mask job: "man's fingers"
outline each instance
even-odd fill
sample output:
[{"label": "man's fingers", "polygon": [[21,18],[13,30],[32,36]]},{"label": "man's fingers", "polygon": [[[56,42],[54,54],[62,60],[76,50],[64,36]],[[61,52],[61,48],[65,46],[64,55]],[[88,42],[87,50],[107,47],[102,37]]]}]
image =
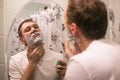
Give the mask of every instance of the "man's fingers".
[{"label": "man's fingers", "polygon": [[30,57],[39,57],[44,56],[42,55],[46,52],[45,51],[43,47],[39,47],[39,46],[35,48],[34,49],[29,47],[28,49],[27,56]]},{"label": "man's fingers", "polygon": [[66,66],[58,65],[55,66],[55,67],[60,70],[65,70],[66,68]]},{"label": "man's fingers", "polygon": [[65,70],[60,70],[58,69],[55,71],[59,74],[64,74],[65,72]]},{"label": "man's fingers", "polygon": [[65,41],[64,45],[65,47],[65,52],[67,56],[70,52],[70,50],[68,41]]},{"label": "man's fingers", "polygon": [[58,68],[57,67],[56,72],[61,75],[65,75],[66,68],[64,66],[64,69],[60,69]]},{"label": "man's fingers", "polygon": [[58,60],[56,65],[60,65],[65,66],[67,65],[66,62],[65,62],[62,60]]},{"label": "man's fingers", "polygon": [[31,53],[34,49],[29,46],[27,48],[27,55],[30,55]]},{"label": "man's fingers", "polygon": [[69,49],[69,46],[68,43],[69,45],[68,41],[65,41],[64,44],[65,51]]}]

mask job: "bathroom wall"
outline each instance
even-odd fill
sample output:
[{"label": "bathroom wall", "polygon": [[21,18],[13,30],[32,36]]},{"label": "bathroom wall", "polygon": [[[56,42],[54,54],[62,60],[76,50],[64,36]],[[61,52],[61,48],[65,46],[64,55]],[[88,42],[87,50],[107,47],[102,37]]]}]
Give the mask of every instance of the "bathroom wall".
[{"label": "bathroom wall", "polygon": [[[7,80],[7,78],[5,76],[7,71],[6,68],[6,55],[7,57],[6,51],[7,39],[9,32],[10,29],[13,22],[15,18],[19,12],[21,8],[24,8],[22,7],[30,1],[31,0],[0,0],[0,29],[1,27],[0,32],[0,80]],[[67,5],[64,5],[68,3],[64,3],[68,1],[60,0],[53,0],[58,3],[59,3],[59,5],[63,7],[65,10],[66,6]]]},{"label": "bathroom wall", "polygon": [[[8,80],[6,79],[8,78],[4,77],[6,73],[6,63],[5,65],[6,61],[6,55],[7,57],[6,51],[7,39],[10,28],[12,24],[12,23],[22,7],[31,0],[0,0],[0,29],[1,27],[0,32],[0,80]],[[68,3],[64,3],[68,1],[63,2],[65,1],[63,0],[55,0],[58,4],[64,8],[66,8],[66,4]],[[105,3],[107,4],[109,3],[105,0]],[[109,38],[109,34],[107,37]],[[116,0],[118,1],[120,0]]]},{"label": "bathroom wall", "polygon": [[5,64],[4,51],[4,33],[3,20],[3,0],[0,0],[0,80],[4,80],[4,76],[3,78],[4,74],[4,65],[5,67],[4,63]]},{"label": "bathroom wall", "polygon": [[20,10],[26,3],[30,1],[31,0],[0,0],[0,29],[1,27],[0,32],[0,80],[7,80],[7,78],[5,76],[6,72],[6,68],[4,67],[6,67],[5,62],[6,64],[5,56],[6,58],[6,49],[7,39],[8,33],[12,24],[13,21],[17,14]]}]

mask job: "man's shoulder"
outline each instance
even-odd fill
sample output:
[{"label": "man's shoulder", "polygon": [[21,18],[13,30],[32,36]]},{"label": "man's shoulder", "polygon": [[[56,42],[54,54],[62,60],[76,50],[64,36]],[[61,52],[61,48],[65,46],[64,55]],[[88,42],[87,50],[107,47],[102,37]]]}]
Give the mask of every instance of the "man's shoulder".
[{"label": "man's shoulder", "polygon": [[22,70],[24,70],[28,62],[26,55],[25,57],[26,52],[25,54],[26,51],[21,51],[23,52],[20,52],[10,57],[9,65],[11,69],[17,69],[21,71],[21,72],[25,72]]},{"label": "man's shoulder", "polygon": [[26,50],[21,52],[20,52],[12,56],[11,55],[11,59],[16,60],[20,60],[24,58],[25,56],[26,58]]}]

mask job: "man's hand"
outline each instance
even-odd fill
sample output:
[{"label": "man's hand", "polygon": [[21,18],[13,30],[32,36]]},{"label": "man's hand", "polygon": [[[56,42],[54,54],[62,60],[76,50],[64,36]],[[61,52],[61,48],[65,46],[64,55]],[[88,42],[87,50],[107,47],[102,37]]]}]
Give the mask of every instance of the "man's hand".
[{"label": "man's hand", "polygon": [[73,44],[69,46],[68,40],[67,42],[66,40],[64,44],[65,50],[65,54],[68,59],[68,60],[73,56],[79,53],[80,51],[78,48],[77,43],[73,43]]},{"label": "man's hand", "polygon": [[40,45],[35,48],[30,48],[30,45],[27,50],[27,55],[28,61],[34,63],[38,63],[41,57],[45,54],[45,49],[44,51],[43,45]]},{"label": "man's hand", "polygon": [[65,74],[67,65],[64,61],[60,60],[56,63],[56,67],[55,65],[56,69],[56,71],[59,75],[64,76]]},{"label": "man's hand", "polygon": [[35,48],[31,48],[30,46],[27,47],[27,51],[28,65],[26,67],[24,74],[20,80],[33,80],[33,77],[36,66],[40,59],[45,53],[45,51],[43,47],[43,45],[40,45]]}]

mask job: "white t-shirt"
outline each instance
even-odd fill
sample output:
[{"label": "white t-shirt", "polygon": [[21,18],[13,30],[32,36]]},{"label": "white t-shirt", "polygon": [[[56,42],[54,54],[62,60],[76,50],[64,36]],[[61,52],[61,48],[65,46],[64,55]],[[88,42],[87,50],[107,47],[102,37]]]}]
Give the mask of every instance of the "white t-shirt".
[{"label": "white t-shirt", "polygon": [[120,80],[120,62],[119,64],[120,58],[120,46],[117,44],[107,40],[103,39],[99,40],[97,40],[93,41],[85,51],[79,54],[72,57],[69,62],[68,65],[65,77],[65,80]]},{"label": "white t-shirt", "polygon": [[[32,80],[58,80],[58,77],[60,76],[57,75],[55,66],[57,61],[59,60],[63,60],[63,55],[59,53],[48,50],[46,50],[46,52],[44,56],[43,55],[43,59],[42,57],[37,65],[36,70],[35,68],[34,79]],[[20,79],[24,73],[25,70],[28,63],[27,54],[26,56],[27,52],[26,51],[22,51],[24,52],[21,52],[15,55],[10,58],[9,69],[10,80],[20,80]]]}]

